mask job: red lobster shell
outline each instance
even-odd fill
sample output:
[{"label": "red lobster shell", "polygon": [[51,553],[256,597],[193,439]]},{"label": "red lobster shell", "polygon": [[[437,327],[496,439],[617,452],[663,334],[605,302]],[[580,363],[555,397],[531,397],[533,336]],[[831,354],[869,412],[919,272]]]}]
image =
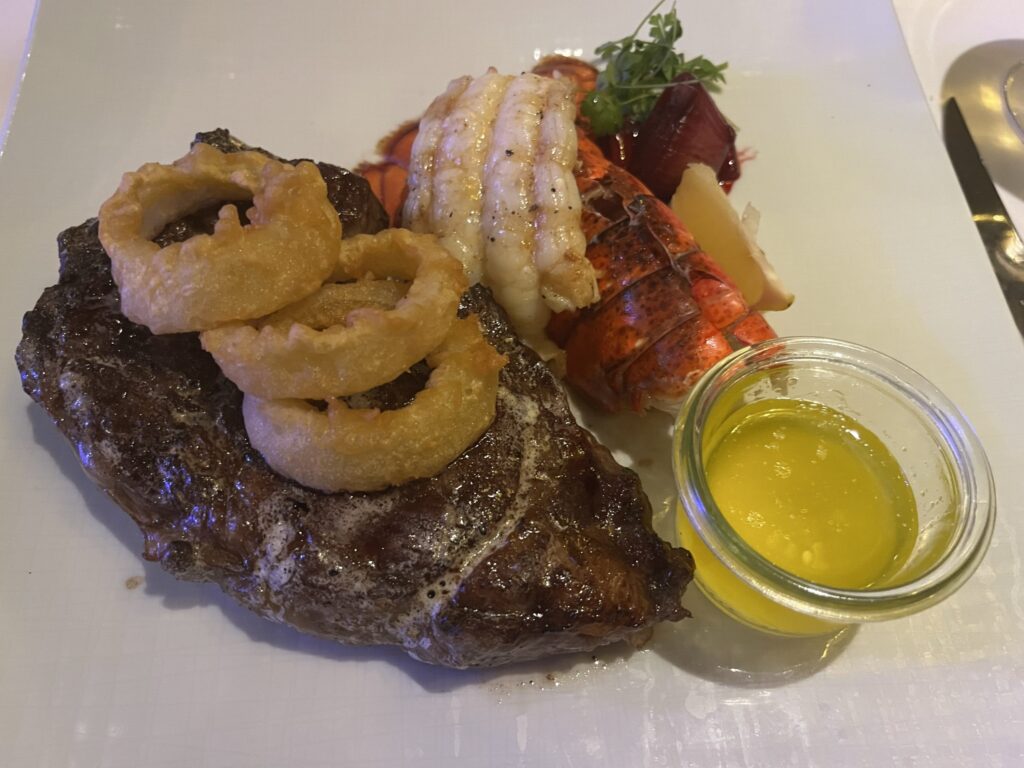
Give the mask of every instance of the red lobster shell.
[{"label": "red lobster shell", "polygon": [[674,213],[631,174],[607,160],[596,145],[582,134],[579,139],[579,165],[576,176],[584,206],[583,227],[588,244],[587,256],[596,271],[601,298],[598,304],[573,313],[554,315],[548,327],[548,335],[566,351],[567,380],[606,410],[643,409],[649,405],[672,409],[706,370],[733,350],[775,335],[760,313],[751,311],[730,278],[699,247]]}]

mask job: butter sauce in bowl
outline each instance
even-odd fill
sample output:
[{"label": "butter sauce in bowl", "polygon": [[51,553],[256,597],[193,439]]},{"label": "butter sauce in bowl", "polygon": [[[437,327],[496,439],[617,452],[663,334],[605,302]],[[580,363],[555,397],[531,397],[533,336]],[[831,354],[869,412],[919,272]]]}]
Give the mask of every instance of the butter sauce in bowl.
[{"label": "butter sauce in bowl", "polygon": [[677,524],[678,541],[695,555],[697,586],[726,614],[758,629],[785,635],[831,634],[851,624],[898,617],[921,610],[951,595],[973,573],[987,550],[994,522],[995,500],[991,471],[978,439],[954,405],[921,375],[881,353],[845,342],[810,337],[771,340],[734,353],[709,371],[696,386],[678,416],[674,435],[673,462],[679,498]]}]

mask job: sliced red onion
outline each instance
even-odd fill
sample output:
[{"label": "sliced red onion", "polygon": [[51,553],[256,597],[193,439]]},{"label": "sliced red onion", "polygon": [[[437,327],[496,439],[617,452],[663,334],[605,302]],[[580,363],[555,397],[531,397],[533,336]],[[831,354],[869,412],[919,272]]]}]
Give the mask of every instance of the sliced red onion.
[{"label": "sliced red onion", "polygon": [[736,132],[719,110],[704,86],[689,75],[681,75],[676,84],[663,91],[650,115],[641,125],[630,143],[626,167],[660,198],[668,200],[677,188],[684,170],[690,163],[703,163],[715,169],[721,184],[728,185],[739,177],[739,165],[736,158],[735,141]]}]

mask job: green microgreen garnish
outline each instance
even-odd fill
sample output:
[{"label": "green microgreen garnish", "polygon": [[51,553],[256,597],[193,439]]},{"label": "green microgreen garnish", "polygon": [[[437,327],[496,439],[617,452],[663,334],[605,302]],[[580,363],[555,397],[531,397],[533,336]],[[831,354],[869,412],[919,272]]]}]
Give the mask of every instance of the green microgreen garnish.
[{"label": "green microgreen garnish", "polygon": [[[677,16],[675,2],[666,14],[655,13],[666,0],[660,0],[641,22],[632,34],[619,40],[608,42],[595,49],[595,53],[604,65],[598,76],[596,89],[587,96],[581,107],[583,115],[589,119],[593,132],[598,136],[613,134],[622,128],[627,118],[636,123],[642,122],[650,113],[662,91],[683,73],[689,73],[712,91],[725,81],[724,73],[728,63],[715,64],[701,55],[689,59],[674,50],[684,31]],[[638,40],[637,36],[648,21],[650,40]]]}]

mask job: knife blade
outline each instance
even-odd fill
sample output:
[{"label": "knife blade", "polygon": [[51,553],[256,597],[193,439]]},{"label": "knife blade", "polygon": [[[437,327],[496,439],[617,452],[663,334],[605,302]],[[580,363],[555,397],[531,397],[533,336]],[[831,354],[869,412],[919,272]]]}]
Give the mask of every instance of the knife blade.
[{"label": "knife blade", "polygon": [[955,98],[945,101],[943,112],[943,134],[945,145],[976,226],[1017,327],[1024,337],[1024,245],[999,195],[974,142]]}]

